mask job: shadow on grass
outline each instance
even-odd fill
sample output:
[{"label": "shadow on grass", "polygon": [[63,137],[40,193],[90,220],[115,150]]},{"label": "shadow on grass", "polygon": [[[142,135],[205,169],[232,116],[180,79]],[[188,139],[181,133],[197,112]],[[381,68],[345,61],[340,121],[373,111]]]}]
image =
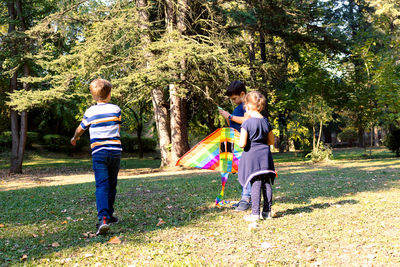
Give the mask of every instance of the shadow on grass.
[{"label": "shadow on grass", "polygon": [[[201,175],[197,176],[177,175],[164,177],[155,175],[151,177],[119,180],[115,210],[122,222],[113,227],[109,235],[90,238],[90,233],[95,233],[96,213],[95,208],[94,183],[89,183],[14,190],[0,192],[0,223],[5,225],[0,230],[0,262],[10,265],[19,263],[22,255],[26,254],[30,258],[39,258],[60,251],[87,246],[96,243],[105,243],[113,236],[122,234],[124,241],[143,243],[150,242],[145,238],[157,230],[194,224],[199,220],[211,221],[228,210],[215,208],[213,202],[220,189],[220,179],[219,172],[211,175]],[[387,189],[400,181],[398,172],[388,175],[380,170],[367,172],[361,167],[350,167],[342,168],[323,166],[321,170],[298,173],[284,172],[280,174],[274,187],[274,203],[296,203],[304,206],[288,209],[278,213],[277,217],[300,213],[309,213],[316,209],[327,209],[330,205],[349,204],[356,204],[356,200],[344,200],[333,203],[306,204],[319,197],[334,198],[345,197],[361,192],[370,192]],[[236,180],[236,176],[231,176],[226,186],[224,199],[238,199],[242,190]],[[397,163],[384,162],[386,167],[396,167]],[[59,242],[59,247],[52,247],[53,242]],[[160,218],[166,223],[157,226]]]},{"label": "shadow on grass", "polygon": [[284,216],[289,215],[293,215],[301,213],[308,213],[312,212],[316,209],[325,209],[335,205],[355,204],[359,202],[355,200],[344,200],[333,203],[319,203],[302,207],[292,208],[294,209],[288,209],[284,211],[278,212],[275,214],[275,218],[283,217]]}]

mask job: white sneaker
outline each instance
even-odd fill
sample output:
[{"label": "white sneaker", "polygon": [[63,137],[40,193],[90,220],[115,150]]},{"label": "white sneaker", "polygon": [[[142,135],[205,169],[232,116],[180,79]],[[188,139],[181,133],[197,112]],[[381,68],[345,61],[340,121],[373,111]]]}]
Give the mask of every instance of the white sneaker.
[{"label": "white sneaker", "polygon": [[254,222],[260,220],[260,216],[259,215],[255,215],[251,214],[250,215],[246,215],[242,218],[246,221]]}]

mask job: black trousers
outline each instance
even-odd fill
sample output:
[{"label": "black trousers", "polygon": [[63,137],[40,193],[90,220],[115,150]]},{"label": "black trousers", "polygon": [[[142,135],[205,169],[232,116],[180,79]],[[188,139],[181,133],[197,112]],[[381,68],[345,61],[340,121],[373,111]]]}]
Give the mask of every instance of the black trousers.
[{"label": "black trousers", "polygon": [[271,211],[272,201],[272,194],[271,179],[266,175],[255,176],[251,181],[251,188],[252,210],[252,215],[259,215],[260,213],[261,195],[261,191],[263,195],[263,212],[269,212]]}]

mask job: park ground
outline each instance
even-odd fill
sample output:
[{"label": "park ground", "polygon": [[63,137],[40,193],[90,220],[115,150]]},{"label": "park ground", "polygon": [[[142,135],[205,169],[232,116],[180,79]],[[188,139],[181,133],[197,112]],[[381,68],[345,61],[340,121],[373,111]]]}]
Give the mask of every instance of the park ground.
[{"label": "park ground", "polygon": [[122,220],[105,236],[94,236],[96,219],[93,174],[90,169],[90,160],[86,157],[68,157],[64,155],[27,153],[24,175],[11,176],[7,174],[8,157],[3,153],[0,158],[0,266],[199,266],[203,265],[222,266],[400,266],[400,160],[384,149],[376,148],[371,151],[358,149],[345,149],[334,151],[334,159],[328,162],[313,164],[307,161],[298,153],[274,154],[279,176],[274,186],[273,219],[254,223],[245,222],[242,218],[244,214],[232,211],[230,205],[240,197],[240,186],[233,175],[227,183],[225,199],[232,202],[221,208],[215,207],[214,200],[220,190],[219,174],[200,170],[162,171],[157,168],[160,161],[151,157],[140,160],[132,156],[123,157],[116,206],[116,215]]}]

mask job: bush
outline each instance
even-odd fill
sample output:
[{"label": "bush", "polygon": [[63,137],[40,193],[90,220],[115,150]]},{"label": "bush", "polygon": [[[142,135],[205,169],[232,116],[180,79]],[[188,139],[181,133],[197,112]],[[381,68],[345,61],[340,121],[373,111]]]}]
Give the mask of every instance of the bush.
[{"label": "bush", "polygon": [[[139,142],[138,138],[126,133],[122,132],[121,133],[121,139],[122,147],[125,152],[134,152],[138,151],[139,147]],[[156,141],[150,138],[141,138],[142,144],[143,153],[144,152],[154,151],[156,149],[157,143]]]},{"label": "bush", "polygon": [[392,152],[396,154],[396,157],[400,157],[400,129],[392,129],[394,130],[390,130],[389,134],[385,143],[385,144]]},{"label": "bush", "polygon": [[83,138],[83,137],[78,141],[77,142],[76,146],[72,146],[70,143],[70,137],[62,136],[64,135],[54,134],[48,134],[43,137],[44,146],[45,145],[47,150],[55,152],[63,152],[70,153],[74,151],[79,151],[84,147],[89,145],[87,138]]},{"label": "bush", "polygon": [[311,159],[314,163],[317,162],[328,160],[330,160],[332,156],[332,149],[327,145],[320,143],[319,149],[314,150],[310,152],[310,153],[306,155],[306,158],[310,157]]},{"label": "bush", "polygon": [[39,133],[35,132],[27,132],[26,148],[32,148],[32,144],[38,142],[39,140]]},{"label": "bush", "polygon": [[69,138],[66,137],[58,134],[48,134],[43,137],[44,144],[45,144],[47,149],[51,151],[58,152],[64,152],[69,149],[66,147],[69,146],[70,146]]},{"label": "bush", "polygon": [[340,132],[337,137],[340,141],[348,144],[351,145],[358,140],[358,134],[356,130],[352,128],[347,128]]},{"label": "bush", "polygon": [[[12,132],[10,131],[5,131],[0,134],[0,147],[4,149],[10,149],[12,145]],[[31,148],[33,143],[38,141],[39,139],[39,134],[36,132],[27,132],[26,148]]]}]

